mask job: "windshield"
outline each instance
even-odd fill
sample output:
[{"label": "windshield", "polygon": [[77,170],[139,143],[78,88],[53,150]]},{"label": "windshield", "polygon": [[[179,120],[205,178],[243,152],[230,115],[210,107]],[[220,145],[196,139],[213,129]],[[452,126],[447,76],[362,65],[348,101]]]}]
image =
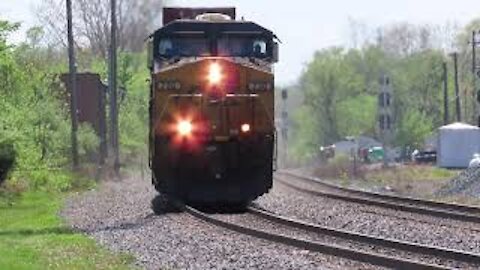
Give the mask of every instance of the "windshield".
[{"label": "windshield", "polygon": [[[164,38],[159,41],[157,49],[160,56],[168,58],[178,56],[182,57],[189,56],[209,56],[213,55],[209,40],[204,37],[178,37],[176,38]],[[231,36],[224,36],[217,39],[216,45],[218,54],[220,56],[248,57],[263,58],[267,58],[267,42],[261,38]]]},{"label": "windshield", "polygon": [[158,47],[158,51],[160,55],[165,57],[180,56],[207,56],[211,55],[209,45],[208,39],[200,37],[196,38],[189,38],[183,37],[181,38],[168,38],[160,40]]},{"label": "windshield", "polygon": [[267,44],[265,40],[261,39],[255,39],[247,37],[236,37],[227,36],[221,37],[218,41],[218,54],[222,56],[227,56],[250,57],[254,57],[263,58],[267,56]]}]

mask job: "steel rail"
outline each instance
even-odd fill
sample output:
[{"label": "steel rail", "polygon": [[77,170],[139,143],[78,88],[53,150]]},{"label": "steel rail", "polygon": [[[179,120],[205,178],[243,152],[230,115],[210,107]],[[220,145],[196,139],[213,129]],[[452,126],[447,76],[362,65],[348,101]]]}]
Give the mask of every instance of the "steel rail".
[{"label": "steel rail", "polygon": [[273,214],[256,207],[249,207],[248,211],[253,214],[276,223],[316,233],[340,238],[389,248],[438,257],[480,265],[480,254],[478,254],[451,249],[419,244],[372,236],[348,231],[344,230],[331,228],[288,218]]},{"label": "steel rail", "polygon": [[438,201],[422,199],[417,198],[400,196],[396,195],[384,194],[376,192],[367,191],[356,189],[343,187],[320,179],[315,177],[307,176],[290,172],[285,171],[281,171],[276,174],[282,174],[311,181],[332,188],[347,192],[363,195],[381,198],[383,199],[399,201],[407,203],[416,204],[421,204],[428,207],[438,207],[444,209],[449,209],[461,212],[471,213],[475,213],[480,214],[480,207],[468,205],[442,202]]},{"label": "steel rail", "polygon": [[[476,207],[456,204],[451,204],[439,202],[403,197],[376,193],[342,187],[314,178],[295,174],[288,172],[277,172],[275,179],[285,185],[302,192],[308,193],[313,195],[327,197],[356,203],[365,204],[409,212],[463,221],[469,222],[480,223],[480,214],[476,214],[480,209]],[[297,186],[277,176],[284,175],[308,182],[321,185],[339,191],[360,196],[350,196],[313,190]]]},{"label": "steel rail", "polygon": [[196,218],[211,224],[227,229],[243,234],[266,240],[291,246],[303,249],[352,260],[396,269],[433,269],[437,270],[444,269],[451,269],[443,266],[402,259],[383,255],[359,251],[353,249],[336,246],[313,241],[310,241],[293,237],[277,234],[242,226],[219,219],[188,206],[181,207],[187,213]]}]

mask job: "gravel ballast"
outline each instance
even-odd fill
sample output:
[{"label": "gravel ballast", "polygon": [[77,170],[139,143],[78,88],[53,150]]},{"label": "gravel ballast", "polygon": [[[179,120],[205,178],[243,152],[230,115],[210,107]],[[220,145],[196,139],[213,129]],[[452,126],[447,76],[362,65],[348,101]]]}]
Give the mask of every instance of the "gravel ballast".
[{"label": "gravel ballast", "polygon": [[461,250],[480,254],[480,226],[473,224],[409,213],[388,209],[310,195],[297,191],[276,182],[272,191],[255,202],[259,207],[284,216],[319,224],[323,226],[342,229],[349,231],[398,240]]},{"label": "gravel ballast", "polygon": [[161,206],[161,200],[156,200],[160,214],[154,215],[151,206],[151,202],[157,195],[148,180],[142,180],[138,177],[130,177],[120,182],[107,182],[103,184],[96,190],[74,196],[68,202],[62,214],[74,229],[84,232],[111,250],[133,254],[136,258],[136,265],[146,269],[333,269],[378,269],[378,267],[344,259],[273,243],[232,232],[200,221],[184,213],[173,212]]},{"label": "gravel ballast", "polygon": [[357,251],[396,258],[406,260],[442,266],[457,269],[479,269],[480,264],[467,263],[444,258],[437,255],[432,255],[420,254],[374,244],[361,241],[351,240],[339,237],[326,235],[322,233],[308,231],[270,221],[249,213],[245,214],[218,215],[217,218],[239,225],[251,228],[261,228],[261,230],[273,233],[316,242],[328,245],[332,245]]}]

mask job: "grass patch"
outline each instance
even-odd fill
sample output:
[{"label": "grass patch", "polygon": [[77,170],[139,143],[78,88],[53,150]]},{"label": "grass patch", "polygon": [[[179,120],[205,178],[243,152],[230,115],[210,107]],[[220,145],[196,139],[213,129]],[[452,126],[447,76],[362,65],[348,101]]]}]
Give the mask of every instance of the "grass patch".
[{"label": "grass patch", "polygon": [[386,191],[393,192],[401,195],[427,198],[432,199],[435,192],[450,180],[458,175],[459,171],[448,170],[431,166],[409,165],[399,165],[384,169],[381,164],[357,164],[355,172],[353,169],[353,162],[347,156],[339,156],[331,160],[326,164],[321,165],[314,170],[314,175],[323,179],[332,181],[339,185],[356,188],[363,188],[381,192]]},{"label": "grass patch", "polygon": [[449,180],[458,175],[458,171],[453,171],[431,166],[403,165],[402,166],[385,169],[375,169],[366,172],[364,179],[369,183],[375,185],[387,186],[397,193],[408,195],[423,197],[429,197]]},{"label": "grass patch", "polygon": [[52,193],[36,191],[23,193],[16,198],[0,199],[0,269],[126,269],[130,269],[134,258],[125,254],[116,255],[97,246],[94,240],[83,235],[72,231],[64,224],[58,214],[63,205],[64,197],[61,193]]},{"label": "grass patch", "polygon": [[383,169],[373,170],[368,172],[365,177],[371,180],[382,183],[388,183],[400,181],[407,181],[411,180],[420,181],[439,181],[448,180],[458,175],[458,172],[435,167],[429,166],[419,166],[414,165],[410,166],[405,166],[395,167],[387,169]]}]

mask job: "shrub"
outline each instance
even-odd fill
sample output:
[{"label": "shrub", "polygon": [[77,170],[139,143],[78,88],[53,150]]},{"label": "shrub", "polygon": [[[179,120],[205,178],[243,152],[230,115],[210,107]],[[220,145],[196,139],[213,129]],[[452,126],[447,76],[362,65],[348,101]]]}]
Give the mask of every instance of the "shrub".
[{"label": "shrub", "polygon": [[98,154],[99,143],[99,139],[91,125],[85,123],[80,125],[78,131],[77,135],[78,139],[78,149],[79,155],[82,160],[95,160],[90,158]]},{"label": "shrub", "polygon": [[13,143],[9,142],[0,142],[0,185],[5,181],[10,172],[13,168],[16,160],[16,151],[15,151]]}]

